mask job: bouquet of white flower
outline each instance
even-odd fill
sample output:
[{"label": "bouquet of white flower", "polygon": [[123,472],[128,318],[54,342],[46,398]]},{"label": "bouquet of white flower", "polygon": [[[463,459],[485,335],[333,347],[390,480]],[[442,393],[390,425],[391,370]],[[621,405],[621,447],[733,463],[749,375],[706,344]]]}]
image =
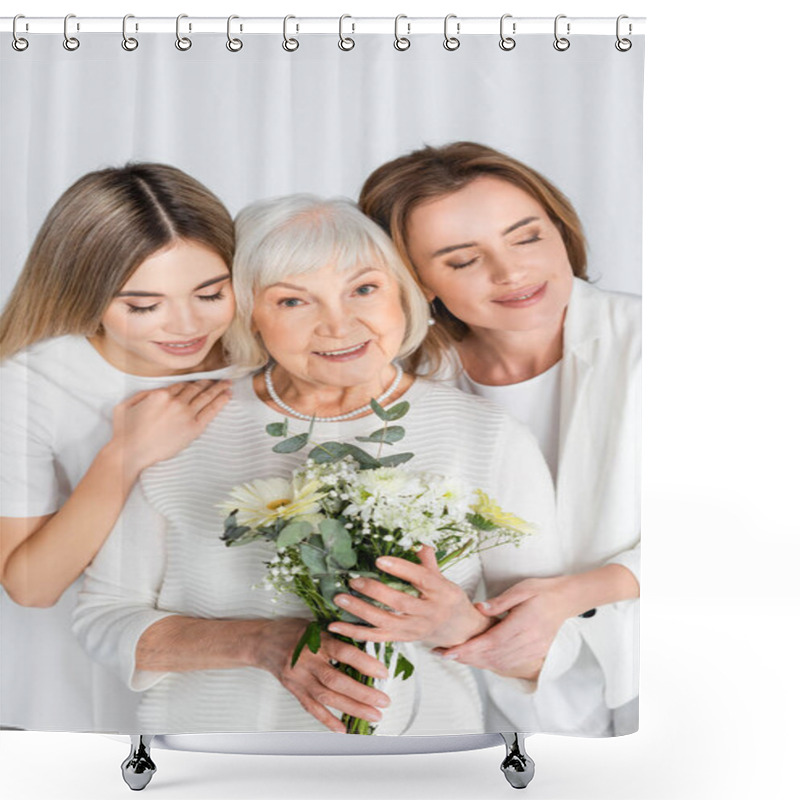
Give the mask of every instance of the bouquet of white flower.
[{"label": "bouquet of white flower", "polygon": [[[416,553],[424,544],[434,548],[440,569],[466,557],[506,543],[518,544],[522,537],[533,532],[532,527],[514,515],[503,511],[482,490],[470,490],[460,480],[430,473],[412,471],[403,466],[414,454],[404,453],[381,458],[382,446],[402,440],[405,429],[391,424],[406,414],[410,405],[406,401],[386,410],[373,400],[372,409],[384,422],[383,428],[358,440],[379,445],[375,458],[357,445],[330,441],[313,447],[305,464],[293,472],[292,479],[270,478],[235,487],[221,508],[227,514],[223,539],[226,545],[238,545],[261,539],[275,544],[275,555],[268,561],[265,582],[280,592],[290,592],[303,600],[315,616],[298,643],[291,663],[295,664],[305,646],[317,653],[323,632],[333,621],[363,622],[333,603],[334,595],[351,592],[347,580],[357,577],[371,577],[399,590],[416,594],[414,586],[378,570],[375,561],[385,555],[420,563]],[[383,661],[392,676],[407,679],[415,668],[391,642],[382,647],[340,636],[336,637],[371,652]],[[283,438],[273,449],[278,452],[296,452],[309,444],[314,422],[308,432],[289,437],[288,421],[267,426],[268,434]],[[371,734],[375,726],[364,720],[346,715],[342,716],[348,733]],[[342,663],[338,668],[360,682],[372,686],[375,680]]]}]

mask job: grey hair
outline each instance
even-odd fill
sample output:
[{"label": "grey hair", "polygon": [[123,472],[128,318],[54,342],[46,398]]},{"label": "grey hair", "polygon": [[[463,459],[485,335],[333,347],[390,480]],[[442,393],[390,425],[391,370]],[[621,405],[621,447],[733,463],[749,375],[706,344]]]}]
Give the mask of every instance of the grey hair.
[{"label": "grey hair", "polygon": [[406,358],[420,346],[427,333],[429,313],[428,304],[415,278],[405,266],[388,235],[346,198],[323,199],[309,194],[296,194],[278,198],[254,202],[240,211],[235,220],[236,242],[233,273],[234,292],[237,300],[237,314],[223,341],[233,364],[255,370],[269,362],[269,355],[258,333],[253,330],[252,317],[255,296],[265,288],[290,276],[310,273],[334,262],[341,272],[360,265],[378,266],[398,280],[402,305],[406,318],[406,330],[398,358]]}]

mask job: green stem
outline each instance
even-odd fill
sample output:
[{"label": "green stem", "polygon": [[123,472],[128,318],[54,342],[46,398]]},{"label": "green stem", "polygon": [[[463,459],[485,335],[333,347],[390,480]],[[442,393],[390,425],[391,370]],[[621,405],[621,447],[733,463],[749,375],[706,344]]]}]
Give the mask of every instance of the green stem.
[{"label": "green stem", "polygon": [[[376,727],[375,724],[368,721],[349,714],[343,714],[341,719],[345,726],[346,734],[367,735],[372,735]],[[375,680],[373,677],[363,675],[353,668],[346,665],[340,665],[338,669],[364,686],[373,687]]]}]

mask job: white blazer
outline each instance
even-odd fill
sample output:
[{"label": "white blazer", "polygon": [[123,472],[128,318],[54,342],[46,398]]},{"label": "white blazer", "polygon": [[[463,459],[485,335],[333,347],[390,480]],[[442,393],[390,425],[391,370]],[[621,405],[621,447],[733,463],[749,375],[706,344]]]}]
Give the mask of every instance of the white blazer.
[{"label": "white blazer", "polygon": [[[556,494],[557,520],[567,572],[581,572],[613,562],[626,566],[639,580],[641,411],[641,299],[636,296],[601,290],[580,279],[575,279],[565,319],[560,395],[560,421]],[[632,600],[602,606],[593,617],[567,620],[554,641],[540,679],[540,686],[564,674],[577,657],[584,641],[597,658],[605,679],[604,699],[608,708],[618,708],[638,696],[639,650],[639,600]],[[467,380],[455,378],[458,387],[470,391]]]},{"label": "white blazer", "polygon": [[[601,290],[576,278],[566,315],[562,366],[558,473],[556,483],[557,520],[568,570],[578,572],[611,563],[622,564],[640,579],[641,477],[641,299],[636,296]],[[609,708],[617,708],[638,696],[639,656],[639,599],[602,606],[594,617],[569,620],[564,635],[573,627],[592,650],[605,674],[605,702]]]}]

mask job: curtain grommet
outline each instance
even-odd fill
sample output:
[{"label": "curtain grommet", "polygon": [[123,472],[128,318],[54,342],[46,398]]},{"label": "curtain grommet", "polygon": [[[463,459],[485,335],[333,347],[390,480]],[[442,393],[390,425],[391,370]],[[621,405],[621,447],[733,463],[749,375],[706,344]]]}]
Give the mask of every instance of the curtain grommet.
[{"label": "curtain grommet", "polygon": [[452,37],[449,33],[449,22],[452,18],[457,20],[457,15],[453,14],[447,14],[444,20],[444,38],[443,45],[445,49],[452,52],[458,49],[461,43],[459,39],[457,38],[460,33],[460,22],[456,21],[456,35]]},{"label": "curtain grommet", "polygon": [[[63,47],[68,51],[73,52],[79,48],[80,44],[80,39],[70,35],[68,28],[69,20],[76,18],[76,15],[70,13],[65,16],[64,21],[64,36]],[[79,25],[76,24],[76,30],[79,30]]]},{"label": "curtain grommet", "polygon": [[402,52],[408,50],[412,44],[408,37],[410,34],[410,23],[406,22],[407,30],[406,37],[401,37],[399,34],[399,22],[402,18],[408,20],[406,15],[401,14],[401,15],[396,16],[395,21],[394,34],[395,38],[394,45],[395,49]]},{"label": "curtain grommet", "polygon": [[[288,36],[288,24],[289,20],[294,20],[297,18],[291,14],[284,17],[283,28],[283,39],[282,46],[285,51],[292,52],[296,51],[300,45],[299,40]],[[296,25],[296,32],[299,32],[299,25]]]},{"label": "curtain grommet", "polygon": [[[181,20],[188,18],[188,14],[179,14],[176,19],[176,38],[175,45],[177,49],[183,52],[188,51],[192,46],[192,40],[187,36],[182,35],[180,30]],[[191,23],[189,23],[189,32],[191,32]]]},{"label": "curtain grommet", "polygon": [[[512,14],[503,14],[500,20],[500,36],[499,47],[504,51],[508,52],[512,50],[516,47],[516,40],[511,36],[506,36],[504,28],[506,19],[512,19]],[[512,34],[516,34],[516,23],[512,21]]]},{"label": "curtain grommet", "polygon": [[243,43],[241,39],[232,37],[231,28],[231,24],[234,19],[239,19],[238,15],[232,15],[228,17],[227,24],[227,36],[226,47],[229,52],[239,52],[243,47]]},{"label": "curtain grommet", "polygon": [[[622,37],[620,32],[621,30],[621,20],[630,18],[626,15],[621,15],[617,17],[616,24],[616,37],[615,48],[620,52],[628,52],[632,47],[632,43],[630,39]],[[632,25],[629,21],[628,26],[628,35],[632,35]]]},{"label": "curtain grommet", "polygon": [[554,24],[554,40],[553,45],[556,50],[560,52],[564,52],[569,49],[571,42],[567,37],[571,31],[571,26],[570,22],[567,22],[566,27],[566,35],[562,37],[559,33],[559,20],[568,18],[565,14],[560,14],[555,17]]},{"label": "curtain grommet", "polygon": [[17,29],[18,20],[25,19],[24,15],[19,14],[14,16],[12,26],[12,46],[15,51],[19,52],[23,52],[28,48],[29,44],[28,40],[20,36]]}]

